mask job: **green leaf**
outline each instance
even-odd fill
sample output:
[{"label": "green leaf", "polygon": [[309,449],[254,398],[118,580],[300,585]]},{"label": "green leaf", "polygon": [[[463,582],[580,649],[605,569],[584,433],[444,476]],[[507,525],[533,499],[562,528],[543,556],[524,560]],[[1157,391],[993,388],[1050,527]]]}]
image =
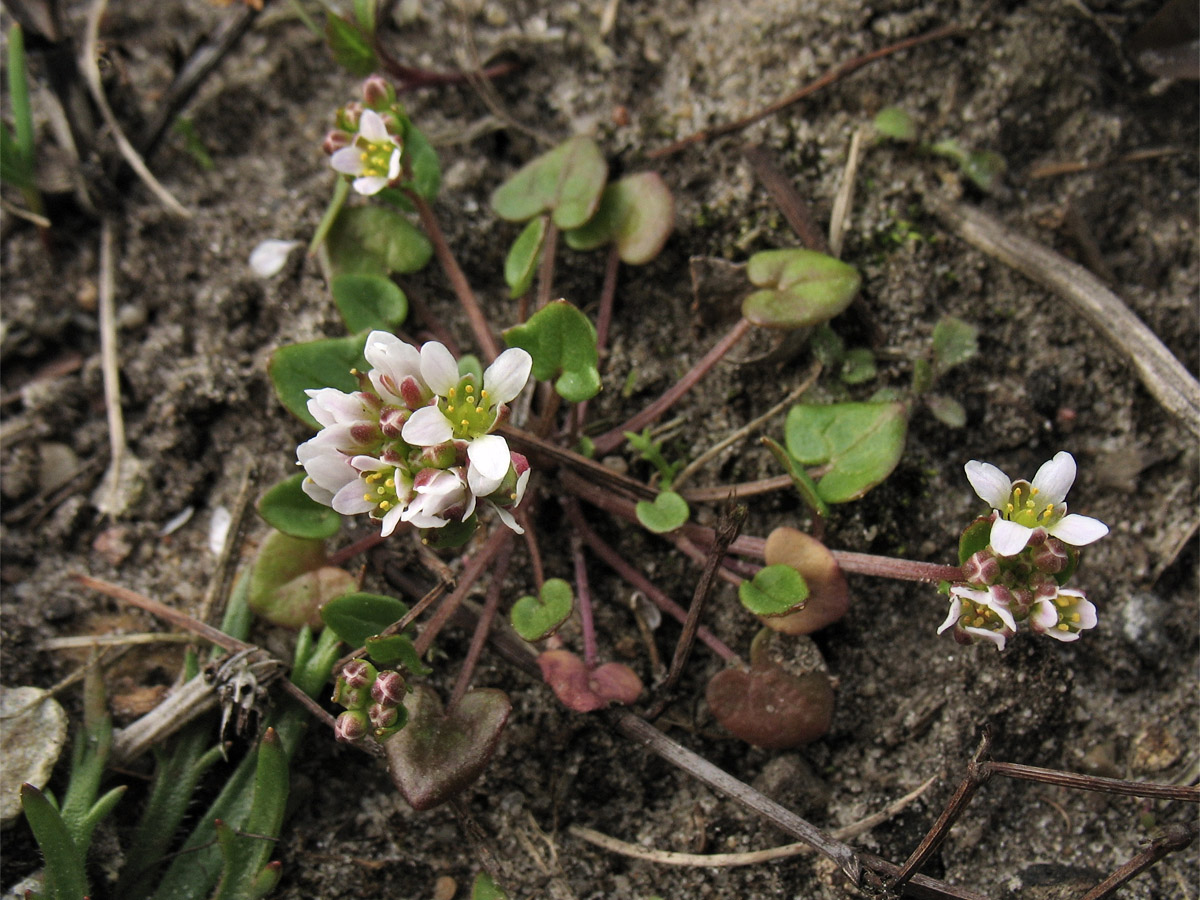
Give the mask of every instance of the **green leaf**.
[{"label": "green leaf", "polygon": [[408,162],[412,172],[411,186],[416,193],[426,200],[431,202],[436,198],[441,185],[441,173],[440,162],[436,151],[421,130],[408,121],[404,129],[404,155]]},{"label": "green leaf", "polygon": [[868,348],[856,348],[847,352],[842,362],[841,370],[839,374],[842,381],[847,384],[856,385],[873,379],[876,375],[876,365],[873,353]]},{"label": "green leaf", "polygon": [[875,130],[881,135],[895,140],[909,142],[917,139],[916,127],[910,114],[898,107],[885,107],[877,113],[873,122]]},{"label": "green leaf", "polygon": [[936,375],[940,376],[955,367],[968,361],[978,354],[978,328],[956,317],[946,315],[935,326],[932,337],[933,347],[933,367]]},{"label": "green leaf", "polygon": [[598,208],[607,177],[607,167],[599,148],[591,138],[577,135],[528,163],[492,193],[491,208],[503,219],[521,223],[543,213],[551,213],[554,224],[564,230],[576,228],[588,221]]},{"label": "green leaf", "polygon": [[862,279],[854,268],[828,255],[805,249],[785,249],[759,252],[750,258],[746,273],[752,283],[764,289],[751,293],[742,304],[742,315],[757,326],[790,329],[820,324],[841,313],[850,303],[858,291]]},{"label": "green leaf", "polygon": [[847,403],[831,405],[798,404],[790,410],[785,424],[786,444],[789,453],[804,466],[824,465],[827,469],[816,487],[820,496],[826,503],[839,503],[860,498],[889,475],[897,464],[903,450],[907,425],[907,409],[902,402],[885,403]]},{"label": "green leaf", "polygon": [[353,588],[356,580],[345,570],[327,565],[323,540],[298,538],[277,531],[271,533],[260,547],[251,571],[248,604],[256,613],[274,624],[297,628],[305,624],[318,628],[322,624],[317,611],[324,602]]},{"label": "green leaf", "polygon": [[464,521],[451,521],[442,527],[424,529],[421,533],[422,539],[427,546],[436,549],[451,549],[463,546],[475,533],[479,525],[477,512],[473,514]]},{"label": "green leaf", "polygon": [[815,328],[809,340],[810,346],[814,356],[826,369],[833,370],[842,360],[846,353],[843,339],[836,333],[828,323],[823,323]]},{"label": "green leaf", "polygon": [[961,428],[966,426],[966,411],[958,401],[940,394],[927,395],[925,400],[931,413],[944,424],[952,428]]},{"label": "green leaf", "polygon": [[785,470],[802,499],[817,517],[828,518],[829,508],[818,491],[815,483],[802,466],[777,442],[768,437],[763,437],[762,442]]},{"label": "green leaf", "polygon": [[793,566],[778,564],[764,567],[750,580],[743,581],[739,586],[739,600],[746,609],[756,615],[769,617],[782,616],[803,608],[809,594],[809,588],[803,576]]},{"label": "green leaf", "polygon": [[555,379],[555,390],[568,402],[581,402],[595,396],[600,388],[596,331],[586,316],[566,300],[559,300],[546,305],[525,323],[511,328],[503,333],[509,347],[518,347],[529,352],[533,360],[532,375],[539,380]]},{"label": "green leaf", "polygon": [[238,831],[222,821],[216,824],[223,862],[223,870],[220,882],[213,896],[214,900],[253,900],[261,895],[260,890],[271,883],[271,877],[262,875],[282,825],[289,788],[288,760],[279,737],[272,728],[268,728],[258,748],[251,806],[243,829]]},{"label": "green leaf", "polygon": [[367,37],[363,35],[356,24],[332,14],[326,16],[326,41],[336,62],[354,76],[365,77],[376,70],[378,63],[373,47]]},{"label": "green leaf", "polygon": [[504,277],[510,289],[509,296],[513,299],[523,296],[530,288],[539,263],[549,222],[546,216],[538,216],[530,221],[514,242],[506,259]]},{"label": "green leaf", "polygon": [[280,347],[272,355],[268,365],[268,374],[280,400],[289,411],[315,429],[321,427],[308,411],[306,390],[333,387],[348,393],[358,390],[358,381],[351,373],[352,368],[365,372],[369,367],[363,355],[367,335],[319,340]]},{"label": "green leaf", "polygon": [[345,273],[333,278],[330,284],[332,295],[347,328],[352,333],[373,330],[396,331],[406,318],[408,309],[407,298],[399,287],[391,279],[381,275]]},{"label": "green leaf", "polygon": [[431,674],[433,670],[422,662],[409,635],[390,635],[385,637],[370,637],[365,640],[364,645],[370,658],[381,666],[403,665],[412,675],[423,676]]},{"label": "green leaf", "polygon": [[321,540],[329,538],[337,533],[341,524],[341,516],[332,509],[317,502],[304,493],[302,485],[307,475],[299,473],[275,485],[258,501],[257,509],[267,523],[282,533],[296,538]]},{"label": "green leaf", "polygon": [[402,214],[382,206],[360,206],[342,209],[329,230],[325,244],[335,274],[351,273],[381,275],[396,273],[404,274],[418,271],[428,263],[433,253],[432,245],[426,236]]},{"label": "green leaf", "polygon": [[635,511],[639,522],[646,528],[655,533],[666,533],[677,529],[686,522],[690,514],[690,510],[685,500],[677,493],[670,491],[662,491],[655,499],[653,503],[641,501],[636,504]]},{"label": "green leaf", "polygon": [[87,880],[83,855],[77,847],[60,813],[41,791],[26,783],[20,787],[21,804],[27,820],[46,861],[44,899],[49,900],[79,900],[89,895],[90,891]]},{"label": "green leaf", "polygon": [[327,627],[332,628],[341,640],[354,647],[364,646],[368,638],[378,635],[390,626],[402,619],[408,612],[408,606],[397,598],[362,592],[351,592],[331,600],[322,607],[320,614]]},{"label": "green leaf", "polygon": [[552,578],[544,582],[538,597],[527,595],[520,598],[513,606],[510,616],[513,627],[524,640],[533,643],[544,639],[554,633],[571,615],[574,599],[571,585],[562,579]]},{"label": "green leaf", "polygon": [[674,200],[664,181],[657,173],[638,173],[621,179],[605,188],[595,215],[581,227],[565,232],[566,243],[575,250],[590,250],[615,242],[622,262],[635,265],[647,263],[659,254],[674,226]]},{"label": "green leaf", "polygon": [[960,566],[976,553],[987,548],[990,543],[990,537],[992,522],[990,517],[979,517],[970,523],[962,533],[959,540],[959,558]]},{"label": "green leaf", "polygon": [[509,900],[509,894],[495,882],[493,878],[487,873],[480,873],[476,878],[472,887],[471,900]]},{"label": "green leaf", "polygon": [[971,151],[961,165],[962,172],[983,191],[988,192],[994,190],[1006,169],[1006,163],[1003,157],[997,153],[990,151]]},{"label": "green leaf", "polygon": [[933,385],[934,379],[933,369],[930,363],[924,359],[917,359],[914,363],[912,378],[912,390],[915,395],[922,395],[931,389]]}]

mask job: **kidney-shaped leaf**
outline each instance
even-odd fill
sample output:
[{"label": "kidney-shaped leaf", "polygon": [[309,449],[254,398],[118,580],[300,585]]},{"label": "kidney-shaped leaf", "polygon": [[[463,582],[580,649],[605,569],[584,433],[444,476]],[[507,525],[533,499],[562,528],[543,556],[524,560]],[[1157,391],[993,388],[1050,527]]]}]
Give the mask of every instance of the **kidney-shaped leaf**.
[{"label": "kidney-shaped leaf", "polygon": [[271,487],[258,502],[257,509],[267,523],[277,530],[293,537],[320,540],[330,538],[339,531],[342,516],[330,508],[311,499],[302,489],[301,485],[307,476],[303,473],[298,473]]},{"label": "kidney-shaped leaf", "polygon": [[827,733],[832,723],[834,696],[828,676],[818,671],[799,676],[793,675],[774,663],[759,663],[749,670],[725,669],[711,679],[706,690],[706,700],[715,717],[730,732],[750,744],[767,749],[788,749],[812,742]]},{"label": "kidney-shaped leaf", "polygon": [[325,243],[333,270],[338,274],[355,273],[380,275],[415,272],[424,267],[432,256],[433,248],[428,238],[403,215],[383,206],[363,206],[342,209],[329,231]]},{"label": "kidney-shaped leaf", "polygon": [[690,509],[681,495],[672,491],[663,491],[658,494],[653,502],[640,501],[636,504],[635,512],[640,523],[649,530],[659,534],[671,532],[683,525],[690,516]]},{"label": "kidney-shaped leaf", "polygon": [[805,249],[784,249],[759,252],[750,258],[746,273],[753,284],[763,289],[750,294],[743,303],[742,315],[757,326],[790,329],[819,324],[841,313],[850,303],[859,289],[861,278],[854,268],[828,255]]},{"label": "kidney-shaped leaf", "polygon": [[907,408],[903,402],[884,403],[847,403],[828,405],[796,404],[789,412],[785,426],[787,451],[800,463],[807,466],[825,465],[827,470],[817,485],[818,494],[826,503],[838,503],[858,499],[881,482],[893,471],[903,451],[907,425]]},{"label": "kidney-shaped leaf", "polygon": [[518,347],[529,352],[533,360],[532,375],[539,380],[555,379],[555,389],[568,402],[581,402],[595,396],[600,387],[596,330],[586,316],[566,300],[560,299],[545,306],[525,323],[511,328],[503,333],[509,347]]},{"label": "kidney-shaped leaf", "polygon": [[567,620],[573,610],[573,594],[570,584],[561,579],[551,578],[544,582],[538,598],[528,594],[520,598],[513,606],[510,615],[512,626],[524,640],[531,642],[540,641],[552,634]]},{"label": "kidney-shaped leaf", "polygon": [[320,425],[308,412],[306,390],[333,387],[348,393],[357,389],[358,383],[350,369],[366,371],[369,367],[363,355],[366,335],[320,340],[280,347],[272,355],[268,365],[268,374],[280,400],[289,411],[315,429]]},{"label": "kidney-shaped leaf", "polygon": [[846,614],[850,604],[849,588],[842,572],[831,552],[816,538],[792,528],[780,527],[771,532],[767,539],[764,550],[764,559],[768,567],[764,572],[779,568],[790,568],[802,576],[808,590],[808,596],[802,608],[785,615],[761,619],[763,624],[774,631],[795,635],[808,634],[833,623]]},{"label": "kidney-shaped leaf", "polygon": [[752,579],[743,581],[739,586],[739,599],[743,606],[756,615],[767,617],[784,616],[804,606],[809,594],[809,589],[802,574],[793,567],[786,565],[768,565],[757,573]]},{"label": "kidney-shaped leaf", "polygon": [[408,309],[407,298],[399,287],[388,277],[374,274],[346,273],[334,277],[330,284],[331,292],[348,331],[354,333],[373,330],[395,331],[405,320]]},{"label": "kidney-shaped leaf", "polygon": [[346,643],[354,647],[364,646],[367,640],[377,635],[404,617],[408,611],[408,606],[397,598],[363,592],[349,592],[335,598],[324,605],[320,611],[321,619]]},{"label": "kidney-shaped leaf", "polygon": [[660,252],[674,225],[674,199],[658,173],[635,173],[605,187],[598,210],[586,224],[565,234],[566,243],[575,250],[590,250],[616,241],[621,261],[635,265],[647,263]]},{"label": "kidney-shaped leaf", "polygon": [[564,705],[578,712],[588,712],[603,708],[612,703],[628,705],[636,701],[643,688],[640,678],[628,667],[619,663],[607,663],[590,670],[583,660],[568,650],[550,650],[538,656],[538,663],[545,681]]},{"label": "kidney-shaped leaf", "polygon": [[493,192],[490,205],[500,217],[509,221],[522,222],[542,213],[550,212],[555,225],[564,230],[580,227],[596,212],[607,177],[607,166],[597,144],[588,137],[576,136],[529,162]]}]

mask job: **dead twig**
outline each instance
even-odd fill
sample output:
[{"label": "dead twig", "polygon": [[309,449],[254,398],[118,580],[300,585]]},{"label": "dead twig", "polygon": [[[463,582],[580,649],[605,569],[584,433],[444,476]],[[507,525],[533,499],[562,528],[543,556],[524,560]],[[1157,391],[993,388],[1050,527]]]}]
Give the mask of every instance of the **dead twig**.
[{"label": "dead twig", "polygon": [[962,204],[952,204],[928,194],[925,201],[949,229],[976,248],[1015,269],[1072,304],[1076,310],[1124,354],[1152,395],[1196,436],[1200,436],[1200,384],[1151,330],[1112,292],[1090,272],[1055,252],[1007,227],[982,210]]}]

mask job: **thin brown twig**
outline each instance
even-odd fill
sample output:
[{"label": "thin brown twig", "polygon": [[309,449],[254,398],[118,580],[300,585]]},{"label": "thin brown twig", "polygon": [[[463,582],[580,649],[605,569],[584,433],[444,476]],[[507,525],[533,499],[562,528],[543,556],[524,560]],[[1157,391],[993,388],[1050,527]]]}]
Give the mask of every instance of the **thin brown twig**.
[{"label": "thin brown twig", "polygon": [[1190,845],[1196,837],[1199,830],[1195,821],[1185,823],[1174,823],[1166,826],[1165,833],[1154,839],[1148,847],[1139,853],[1086,893],[1080,900],[1103,900],[1111,895],[1122,885],[1169,854],[1183,849]]},{"label": "thin brown twig", "polygon": [[456,609],[494,558],[513,536],[513,532],[503,527],[499,527],[489,536],[476,554],[470,559],[461,575],[454,591],[443,601],[414,642],[414,647],[418,656],[423,656],[433,643],[440,631],[453,615]]},{"label": "thin brown twig", "polygon": [[772,200],[805,247],[828,254],[828,247],[823,232],[817,224],[808,206],[792,184],[790,180],[775,163],[771,155],[760,144],[745,148],[743,152],[755,175],[766,189]]},{"label": "thin brown twig", "polygon": [[497,555],[483,610],[475,628],[469,648],[455,683],[452,694],[446,706],[446,715],[451,714],[465,694],[489,633],[498,608],[504,581],[508,571],[511,559],[512,546],[509,542],[503,544]]},{"label": "thin brown twig", "polygon": [[794,92],[768,105],[757,112],[730,122],[697,132],[664,147],[654,150],[646,155],[651,159],[657,159],[672,155],[694,144],[706,141],[741,130],[766,118],[845,78],[862,67],[893,54],[925,44],[965,34],[968,29],[955,23],[901,41],[851,59]]}]

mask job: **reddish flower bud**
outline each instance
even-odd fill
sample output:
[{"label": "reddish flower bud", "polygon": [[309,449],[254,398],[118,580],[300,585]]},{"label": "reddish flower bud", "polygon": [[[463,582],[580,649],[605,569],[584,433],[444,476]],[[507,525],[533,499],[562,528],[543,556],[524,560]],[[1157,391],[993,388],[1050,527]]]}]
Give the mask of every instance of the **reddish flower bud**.
[{"label": "reddish flower bud", "polygon": [[339,150],[351,145],[352,135],[340,129],[335,129],[327,133],[322,144],[322,149],[327,155],[331,155]]},{"label": "reddish flower bud", "polygon": [[354,743],[365,737],[368,731],[368,719],[366,714],[359,710],[347,710],[339,715],[335,723],[334,729],[335,737],[341,742]]},{"label": "reddish flower bud", "polygon": [[391,104],[395,99],[395,91],[387,81],[378,75],[372,75],[365,80],[362,86],[363,105],[379,111],[384,107]]},{"label": "reddish flower bud", "polygon": [[404,678],[396,671],[388,671],[381,672],[371,688],[371,697],[378,704],[394,707],[402,701],[406,692],[406,684]]}]

